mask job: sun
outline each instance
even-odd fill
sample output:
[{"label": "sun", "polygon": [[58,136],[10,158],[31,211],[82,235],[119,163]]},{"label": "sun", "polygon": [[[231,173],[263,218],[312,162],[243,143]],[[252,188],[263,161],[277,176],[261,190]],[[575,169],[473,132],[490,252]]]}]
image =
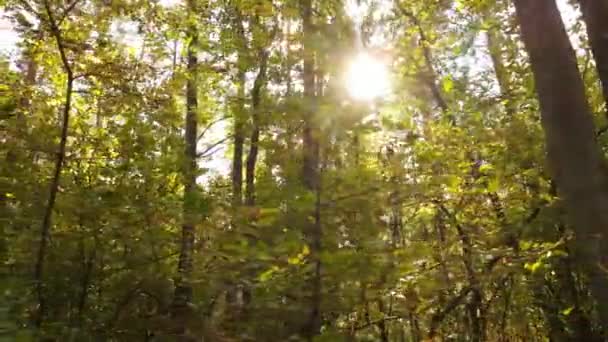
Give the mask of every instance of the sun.
[{"label": "sun", "polygon": [[347,70],[346,79],[346,87],[350,95],[357,100],[370,101],[378,98],[387,95],[390,89],[390,84],[388,71],[386,65],[380,61],[365,53],[361,53],[352,60]]}]

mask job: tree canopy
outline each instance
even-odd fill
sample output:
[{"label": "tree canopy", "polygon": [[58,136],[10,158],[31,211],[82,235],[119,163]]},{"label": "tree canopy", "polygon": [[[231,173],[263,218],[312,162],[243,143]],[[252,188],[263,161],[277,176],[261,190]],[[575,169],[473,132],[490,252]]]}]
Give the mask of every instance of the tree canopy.
[{"label": "tree canopy", "polygon": [[15,52],[0,56],[0,341],[608,341],[608,173],[608,0],[173,0],[5,0],[0,2],[1,12],[19,37]]}]

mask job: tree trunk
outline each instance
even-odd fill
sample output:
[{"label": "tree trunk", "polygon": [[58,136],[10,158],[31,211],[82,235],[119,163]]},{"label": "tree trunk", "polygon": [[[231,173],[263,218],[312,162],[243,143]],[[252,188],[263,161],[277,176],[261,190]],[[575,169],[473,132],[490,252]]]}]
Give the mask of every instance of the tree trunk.
[{"label": "tree trunk", "polygon": [[[89,294],[89,289],[93,280],[98,244],[99,243],[95,232],[94,237],[95,243],[92,251],[88,254],[85,248],[85,238],[81,238],[80,245],[80,255],[83,268],[83,272],[81,280],[81,291],[78,298],[77,305],[77,310],[76,314],[75,327],[82,329],[85,311]],[[81,224],[80,228],[83,228]]]},{"label": "tree trunk", "polygon": [[583,19],[586,25],[587,33],[595,61],[596,67],[602,87],[602,91],[606,108],[605,114],[608,119],[608,0],[579,0],[580,8],[583,15]]},{"label": "tree trunk", "polygon": [[303,145],[303,181],[307,189],[314,191],[317,187],[319,150],[314,121],[315,82],[314,73],[314,53],[312,45],[313,34],[312,15],[312,7],[311,0],[302,0],[303,14],[303,29],[304,49],[303,74],[305,111],[304,122]]},{"label": "tree trunk", "polygon": [[234,108],[234,145],[232,165],[232,176],[233,205],[236,210],[242,203],[243,161],[244,137],[244,128],[243,119],[245,108],[244,110],[245,86],[245,74],[244,70],[239,70],[238,81],[238,89],[237,102]]},{"label": "tree trunk", "polygon": [[236,210],[242,203],[243,163],[245,132],[244,128],[245,122],[245,104],[246,68],[244,59],[247,55],[246,52],[248,48],[243,21],[239,8],[234,7],[234,26],[236,30],[239,44],[238,71],[237,83],[238,89],[236,102],[234,108],[234,146],[232,166],[232,177],[233,205]]},{"label": "tree trunk", "polygon": [[561,19],[555,0],[514,0],[514,2],[524,44],[531,61],[541,112],[541,119],[544,130],[549,166],[561,196],[565,199],[566,208],[575,230],[575,248],[574,252],[576,259],[586,270],[591,291],[596,300],[601,324],[604,328],[608,327],[608,279],[603,269],[608,259],[605,236],[605,232],[608,227],[608,186],[605,166],[595,139],[595,131],[590,111],[586,100],[584,88],[577,66],[576,57]]},{"label": "tree trunk", "polygon": [[493,27],[488,30],[486,34],[487,43],[490,57],[491,57],[493,69],[495,74],[498,85],[499,85],[500,95],[505,104],[505,108],[509,118],[515,113],[515,108],[513,102],[513,96],[511,86],[507,69],[505,65],[504,57],[502,51],[502,44],[504,40],[499,29]]},{"label": "tree trunk", "polygon": [[[425,71],[420,73],[420,79],[429,89],[433,98],[438,106],[444,114],[449,115],[448,110],[448,105],[444,97],[440,88],[440,83],[438,83],[438,74],[434,66],[432,52],[430,48],[431,43],[428,38],[418,17],[413,13],[401,5],[398,7],[402,15],[408,18],[415,27],[418,32],[419,40],[419,45],[422,51],[422,55],[424,60]],[[453,121],[452,118],[449,119]]]},{"label": "tree trunk", "polygon": [[304,330],[304,334],[307,340],[311,341],[320,332],[321,324],[321,262],[320,258],[321,246],[320,202],[319,183],[319,153],[318,130],[314,122],[315,80],[313,39],[314,29],[312,21],[312,0],[301,0],[303,28],[303,77],[305,110],[303,138],[303,182],[307,190],[316,195],[316,199],[312,215],[314,221],[307,224],[306,234],[310,249],[310,257],[313,268],[313,274],[310,283],[311,294],[309,318]]},{"label": "tree trunk", "polygon": [[[381,319],[377,324],[378,329],[380,333],[380,341],[383,342],[389,342],[389,336],[390,334],[385,319]],[[388,317],[388,315],[385,311],[384,303],[381,297],[377,302],[378,304],[378,308],[379,312],[383,315],[384,318]]]},{"label": "tree trunk", "polygon": [[185,147],[183,173],[183,182],[184,188],[182,233],[174,296],[171,313],[176,320],[178,334],[183,335],[186,329],[185,322],[187,317],[189,304],[192,300],[193,292],[191,276],[193,268],[193,256],[196,220],[195,204],[196,200],[197,154],[197,92],[196,69],[198,63],[195,48],[197,41],[196,33],[194,33],[188,46],[187,57],[187,66],[188,76],[186,88]]},{"label": "tree trunk", "polygon": [[260,108],[262,92],[265,83],[267,66],[268,52],[262,50],[259,55],[260,61],[260,65],[258,74],[256,77],[252,90],[252,130],[250,140],[250,147],[246,163],[246,182],[245,201],[247,206],[255,206],[255,171],[258,155],[260,128]]},{"label": "tree trunk", "polygon": [[35,268],[34,278],[36,285],[36,294],[38,298],[38,312],[35,320],[35,324],[38,328],[41,327],[46,311],[46,299],[44,293],[44,267],[47,254],[47,247],[51,236],[52,218],[59,186],[59,183],[64,163],[68,134],[73,88],[74,76],[71,65],[67,57],[62,35],[51,10],[49,3],[45,0],[44,5],[52,36],[54,37],[61,59],[63,67],[67,77],[66,81],[65,96],[63,109],[59,149],[56,157],[53,177],[51,181],[47,203],[44,212],[40,233],[40,240]]}]

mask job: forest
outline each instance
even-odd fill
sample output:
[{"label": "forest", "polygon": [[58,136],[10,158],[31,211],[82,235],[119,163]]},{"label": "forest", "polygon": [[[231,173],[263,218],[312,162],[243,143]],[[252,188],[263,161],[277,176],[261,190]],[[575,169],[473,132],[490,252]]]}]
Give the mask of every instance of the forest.
[{"label": "forest", "polygon": [[413,342],[608,341],[608,0],[0,0],[0,15],[18,40],[0,55],[0,341],[207,341],[344,341]]}]

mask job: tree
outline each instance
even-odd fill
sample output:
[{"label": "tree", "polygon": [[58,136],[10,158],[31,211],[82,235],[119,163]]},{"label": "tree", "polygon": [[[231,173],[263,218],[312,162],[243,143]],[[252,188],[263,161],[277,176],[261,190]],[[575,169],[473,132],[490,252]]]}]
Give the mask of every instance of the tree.
[{"label": "tree", "polygon": [[[606,244],[604,237],[608,223],[608,213],[604,210],[608,202],[607,184],[604,162],[594,138],[594,127],[581,78],[578,72],[575,54],[570,43],[554,1],[549,0],[533,2],[514,1],[524,43],[530,58],[540,105],[550,168],[556,182],[558,190],[562,193],[575,230],[575,256],[588,273],[590,289],[598,303],[608,300],[607,281],[602,265],[606,262],[605,256]],[[608,326],[608,312],[599,305],[598,309],[602,326]]]},{"label": "tree", "polygon": [[196,26],[189,29],[187,53],[187,68],[186,101],[185,132],[184,138],[185,144],[183,174],[183,183],[184,187],[182,237],[179,252],[180,250],[173,306],[173,314],[180,324],[178,334],[182,335],[187,333],[184,324],[188,317],[188,308],[191,303],[193,296],[192,280],[191,279],[194,266],[193,261],[197,212],[196,211],[196,204],[199,195],[196,182],[198,171],[197,161],[198,125],[197,71],[198,63],[197,52],[198,36]]},{"label": "tree", "polygon": [[310,342],[319,332],[321,327],[322,275],[320,255],[322,246],[322,237],[320,211],[320,186],[319,163],[320,150],[319,141],[319,132],[315,122],[315,92],[316,88],[315,81],[315,50],[313,41],[315,33],[313,26],[313,5],[311,0],[302,0],[301,5],[303,48],[303,76],[304,115],[302,177],[303,183],[314,199],[313,209],[306,215],[312,217],[306,227],[306,236],[310,246],[313,271],[310,280],[310,311],[308,320],[303,330],[304,335]]},{"label": "tree", "polygon": [[[46,308],[44,270],[47,253],[48,243],[51,235],[52,217],[59,188],[59,183],[63,169],[66,151],[68,137],[73,87],[75,77],[72,65],[68,58],[68,52],[65,46],[64,38],[55,18],[54,10],[48,1],[44,1],[43,6],[44,8],[45,18],[38,18],[48,23],[50,33],[54,38],[59,53],[61,57],[61,61],[65,74],[66,81],[65,90],[65,97],[63,105],[60,141],[56,157],[53,176],[51,182],[47,203],[45,208],[40,231],[40,240],[38,250],[34,276],[36,284],[36,291],[38,298],[38,309],[36,321],[36,326],[40,329],[46,314]],[[61,21],[70,13],[68,8],[61,15]]]}]

